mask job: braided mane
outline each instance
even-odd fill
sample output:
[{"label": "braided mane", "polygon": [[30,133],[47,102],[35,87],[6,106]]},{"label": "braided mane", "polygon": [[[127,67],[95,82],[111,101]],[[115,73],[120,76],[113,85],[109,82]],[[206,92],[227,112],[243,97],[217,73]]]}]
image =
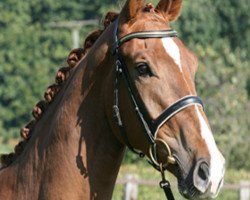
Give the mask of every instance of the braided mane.
[{"label": "braided mane", "polygon": [[87,55],[88,51],[103,32],[118,16],[118,13],[112,12],[108,12],[105,17],[103,21],[104,29],[99,29],[89,34],[86,38],[82,48],[77,48],[72,50],[69,54],[67,60],[68,66],[60,68],[57,72],[55,79],[55,83],[49,86],[48,87],[44,94],[44,99],[38,102],[33,109],[32,114],[34,118],[24,127],[20,129],[20,134],[22,139],[15,147],[13,153],[5,154],[1,155],[1,161],[2,167],[7,167],[14,162],[17,157],[22,153],[25,147],[29,140],[32,136],[32,131],[43,114],[54,99],[62,87],[64,83],[67,79],[69,75],[70,70],[75,67],[82,58]]}]

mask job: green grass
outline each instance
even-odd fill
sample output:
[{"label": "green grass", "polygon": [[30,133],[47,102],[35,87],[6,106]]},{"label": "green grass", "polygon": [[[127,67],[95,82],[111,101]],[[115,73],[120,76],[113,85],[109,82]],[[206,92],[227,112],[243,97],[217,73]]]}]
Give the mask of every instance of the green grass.
[{"label": "green grass", "polygon": [[[136,165],[123,165],[120,170],[118,177],[118,179],[124,178],[128,173],[137,174],[140,179],[147,180],[156,180],[159,182],[161,178],[160,174],[150,166],[145,164],[140,164]],[[138,200],[159,200],[166,199],[162,190],[158,185],[152,186],[144,186],[140,185],[138,189],[139,191]],[[233,183],[238,184],[241,180],[245,180],[250,181],[250,172],[245,171],[241,170],[227,170],[225,177],[225,183]],[[223,188],[217,198],[217,199],[222,200],[238,200],[239,191],[237,190],[227,189]],[[175,176],[174,178],[170,173],[166,173],[167,179],[171,182],[174,195],[177,200],[185,200],[179,193],[177,189]],[[123,190],[123,185],[117,184],[115,188],[112,200],[122,200]]]}]

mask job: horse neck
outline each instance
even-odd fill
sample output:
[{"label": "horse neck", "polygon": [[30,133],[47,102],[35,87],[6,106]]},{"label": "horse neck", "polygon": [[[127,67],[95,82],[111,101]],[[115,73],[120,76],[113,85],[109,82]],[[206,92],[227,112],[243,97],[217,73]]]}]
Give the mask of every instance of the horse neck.
[{"label": "horse neck", "polygon": [[[107,52],[107,43],[99,39],[97,43],[85,59],[83,59],[64,86],[62,90],[44,114],[34,129],[33,134],[22,155],[9,167],[0,172],[1,186],[4,186],[6,195],[8,190],[14,198],[25,199],[33,198],[52,199],[90,199],[94,198],[101,199],[111,199],[112,192],[121,162],[123,156],[124,148],[117,140],[113,134],[109,125],[105,111],[105,107],[104,98],[105,92],[112,92],[103,88],[112,87],[105,77],[109,75],[111,70],[104,66],[110,65],[104,56]],[[107,30],[103,38],[108,38],[109,34]],[[11,188],[15,188],[15,192],[11,191]],[[2,193],[0,188],[0,200]]]}]

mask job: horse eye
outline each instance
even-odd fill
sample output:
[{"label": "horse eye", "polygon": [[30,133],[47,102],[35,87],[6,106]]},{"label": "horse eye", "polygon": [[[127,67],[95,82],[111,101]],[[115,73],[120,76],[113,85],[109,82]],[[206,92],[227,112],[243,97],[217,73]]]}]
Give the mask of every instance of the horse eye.
[{"label": "horse eye", "polygon": [[147,63],[141,63],[137,66],[137,70],[140,76],[146,77],[147,76],[153,76],[153,75]]}]

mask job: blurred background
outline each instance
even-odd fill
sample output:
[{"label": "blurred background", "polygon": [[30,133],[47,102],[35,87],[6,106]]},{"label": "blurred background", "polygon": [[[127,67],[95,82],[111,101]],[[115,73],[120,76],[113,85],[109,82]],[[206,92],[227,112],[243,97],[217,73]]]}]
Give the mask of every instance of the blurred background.
[{"label": "blurred background", "polygon": [[[234,185],[223,190],[218,199],[235,200],[240,198],[238,183],[242,181],[250,181],[250,68],[249,64],[250,58],[250,5],[248,0],[201,0],[189,1],[185,0],[181,17],[171,25],[178,31],[180,39],[197,55],[199,62],[199,69],[196,78],[196,84],[198,92],[205,102],[205,109],[214,133],[215,138],[219,147],[225,156],[227,163],[226,183]],[[27,0],[23,1],[17,0],[0,0],[0,153],[10,152],[19,139],[19,129],[25,125],[31,118],[31,112],[33,107],[42,97],[47,86],[54,82],[55,71],[65,64],[68,54],[73,47],[79,47],[83,45],[84,39],[88,33],[100,27],[100,22],[107,11],[119,11],[123,4],[124,0],[70,0]],[[127,151],[119,176],[119,180],[128,173],[136,173],[141,179],[160,180],[159,175],[149,166],[131,153]],[[138,199],[163,199],[163,194],[157,186],[139,186],[139,194]],[[122,199],[122,185],[118,184],[115,190],[113,199]],[[159,1],[151,0],[155,5]]]}]

